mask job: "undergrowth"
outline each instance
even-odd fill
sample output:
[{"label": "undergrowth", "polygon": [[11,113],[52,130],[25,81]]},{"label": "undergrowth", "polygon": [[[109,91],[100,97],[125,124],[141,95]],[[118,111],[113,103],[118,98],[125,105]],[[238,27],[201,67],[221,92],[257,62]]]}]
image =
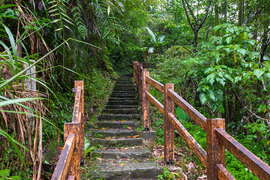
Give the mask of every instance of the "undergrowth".
[{"label": "undergrowth", "polygon": [[[264,161],[267,163],[270,163],[269,147],[270,143],[269,138],[269,133],[267,133],[267,127],[264,122],[259,121],[257,122],[251,123],[244,126],[246,134],[241,134],[239,135],[235,134],[228,129],[230,134],[234,134],[234,138]],[[243,180],[254,180],[259,179],[251,173],[239,160],[226,150],[225,155],[225,161],[226,167],[232,174],[236,179]],[[206,133],[197,125],[192,121],[184,111],[177,107],[175,111],[177,118],[201,146],[206,150]],[[183,161],[188,162],[195,162],[199,169],[203,167],[198,158],[195,157],[195,154],[191,153],[191,152],[184,141],[180,136],[176,134],[175,142],[176,150],[177,151],[180,149],[181,152],[186,151],[190,151],[182,154],[185,154]],[[159,113],[156,112],[152,114],[153,123],[153,127],[156,131],[156,144],[160,145],[164,145],[164,129],[162,128],[164,119]],[[161,178],[173,176],[172,174],[169,174],[167,168],[160,177]],[[185,166],[180,167],[184,169],[186,164],[182,162],[175,162],[177,164],[181,164]],[[193,177],[194,178],[196,179],[198,177]],[[229,124],[228,126],[233,126]]]}]

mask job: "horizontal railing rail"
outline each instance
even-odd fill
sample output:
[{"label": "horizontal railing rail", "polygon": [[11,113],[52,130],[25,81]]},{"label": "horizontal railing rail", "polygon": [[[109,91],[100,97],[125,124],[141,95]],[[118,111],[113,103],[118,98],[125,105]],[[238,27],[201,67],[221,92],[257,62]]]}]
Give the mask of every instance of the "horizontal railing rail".
[{"label": "horizontal railing rail", "polygon": [[75,100],[73,110],[72,122],[64,124],[64,146],[62,150],[52,176],[51,179],[54,180],[80,180],[80,164],[83,151],[84,137],[84,81],[75,81],[75,89],[74,87],[75,95]]},{"label": "horizontal railing rail", "polygon": [[[259,178],[263,180],[270,179],[270,167],[231,136],[225,131],[225,120],[220,118],[212,119],[208,119],[198,111],[184,99],[174,91],[174,85],[170,83],[165,84],[165,85],[150,77],[149,72],[143,68],[142,64],[136,61],[133,64],[134,71],[133,72],[134,79],[137,86],[142,108],[142,114],[141,118],[143,122],[145,130],[151,130],[151,122],[149,116],[149,105],[151,104],[155,106],[164,116],[164,161],[169,164],[174,162],[174,130],[176,130],[192,151],[207,169],[207,180],[233,180],[234,178],[228,171],[225,166],[224,159],[225,155],[224,154],[225,149],[232,153],[239,160],[252,172]],[[179,107],[198,125],[206,132],[207,144],[207,150],[203,149],[200,145],[185,128],[177,118],[174,113],[175,105]],[[154,88],[164,95],[163,104],[154,97],[149,91],[150,87]]]}]

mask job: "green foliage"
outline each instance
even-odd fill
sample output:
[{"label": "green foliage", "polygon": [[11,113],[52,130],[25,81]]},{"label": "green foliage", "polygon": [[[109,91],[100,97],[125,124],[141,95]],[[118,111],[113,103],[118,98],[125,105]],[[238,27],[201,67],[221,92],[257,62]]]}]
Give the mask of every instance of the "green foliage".
[{"label": "green foliage", "polygon": [[0,180],[19,180],[22,179],[18,176],[10,176],[10,170],[8,169],[2,169],[4,170],[0,170]]},{"label": "green foliage", "polygon": [[81,10],[82,8],[80,4],[78,3],[77,2],[77,6],[73,7],[71,11],[72,13],[74,23],[75,22],[77,29],[77,31],[76,31],[82,39],[85,39],[87,36],[87,28],[81,16],[82,11]]},{"label": "green foliage", "polygon": [[167,168],[163,168],[163,170],[162,174],[158,175],[158,180],[174,180],[181,177],[180,176],[178,173],[170,172]]},{"label": "green foliage", "polygon": [[56,33],[58,31],[62,31],[65,29],[69,29],[67,30],[73,31],[72,28],[74,24],[73,21],[68,14],[68,2],[64,0],[51,0],[53,1],[49,1],[50,8],[49,6],[48,12],[53,19],[54,19],[52,23],[54,23],[58,24],[58,28],[55,29]]}]

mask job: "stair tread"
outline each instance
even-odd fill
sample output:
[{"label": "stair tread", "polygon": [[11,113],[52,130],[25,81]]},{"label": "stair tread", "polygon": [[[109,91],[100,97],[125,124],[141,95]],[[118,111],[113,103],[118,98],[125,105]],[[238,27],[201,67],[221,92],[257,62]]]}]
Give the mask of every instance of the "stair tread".
[{"label": "stair tread", "polygon": [[143,178],[147,178],[147,179],[151,178],[156,179],[157,175],[161,172],[161,169],[156,162],[152,161],[140,162],[128,160],[105,160],[100,160],[96,165],[96,167],[95,172],[102,176],[103,178],[108,179],[126,179]]},{"label": "stair tread", "polygon": [[135,113],[129,114],[117,114],[105,113],[101,115],[100,114],[99,119],[106,118],[124,118],[122,119],[127,118],[139,118],[140,116],[140,114],[133,114]]},{"label": "stair tread", "polygon": [[138,135],[138,132],[134,130],[125,128],[110,128],[106,129],[91,129],[90,131],[93,135],[94,136],[96,135],[94,134],[99,134],[103,136],[103,137],[114,136],[133,136]]},{"label": "stair tread", "polygon": [[94,152],[98,154],[103,158],[114,159],[127,158],[132,159],[137,158],[141,158],[143,159],[151,157],[151,152],[149,149],[142,146],[134,146],[136,147],[113,148],[109,148],[97,150]]},{"label": "stair tread", "polygon": [[104,138],[91,138],[92,143],[95,144],[102,145],[108,147],[116,146],[120,147],[133,146],[143,145],[143,139],[141,138],[135,138],[119,137],[121,138],[113,137],[108,137],[108,139]]}]

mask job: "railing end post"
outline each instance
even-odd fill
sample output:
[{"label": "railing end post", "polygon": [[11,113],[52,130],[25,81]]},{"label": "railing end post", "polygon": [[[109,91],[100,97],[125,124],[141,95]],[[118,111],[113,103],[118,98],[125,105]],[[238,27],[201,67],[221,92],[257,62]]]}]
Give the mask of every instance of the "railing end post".
[{"label": "railing end post", "polygon": [[168,90],[170,89],[174,90],[174,84],[170,83],[166,83],[164,87],[164,144],[165,142],[164,149],[164,158],[166,163],[169,164],[173,164],[174,160],[174,128],[172,124],[173,123],[170,123],[169,115],[167,114],[172,113],[174,113],[175,104],[169,96],[168,94]]},{"label": "railing end post", "polygon": [[149,71],[146,69],[142,69],[141,80],[142,78],[141,83],[141,92],[142,98],[141,96],[142,113],[142,119],[144,126],[145,129],[149,129],[150,131],[151,127],[149,117],[149,103],[146,97],[146,93],[149,89],[149,86],[146,81],[146,76],[149,76]]},{"label": "railing end post", "polygon": [[216,134],[215,129],[220,128],[225,129],[225,119],[221,118],[216,118],[214,119],[208,119],[206,120],[207,126],[207,179],[216,180],[218,180],[218,173],[217,164],[224,164],[224,146],[221,144],[220,144]]}]

